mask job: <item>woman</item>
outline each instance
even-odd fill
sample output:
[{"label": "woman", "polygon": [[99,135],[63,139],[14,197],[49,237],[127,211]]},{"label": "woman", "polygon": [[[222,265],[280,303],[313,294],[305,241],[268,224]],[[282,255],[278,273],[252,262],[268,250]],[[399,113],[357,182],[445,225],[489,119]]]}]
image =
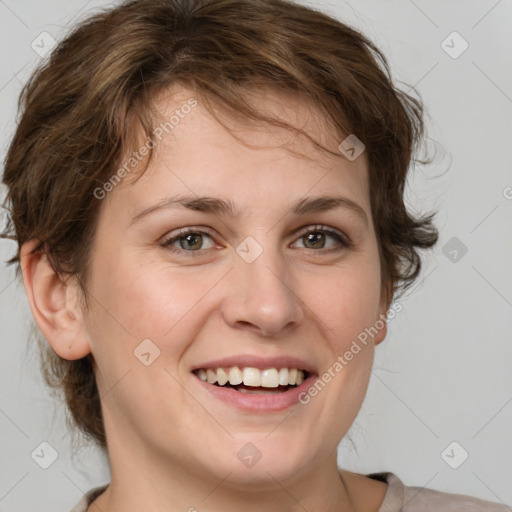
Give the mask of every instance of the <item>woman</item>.
[{"label": "woman", "polygon": [[57,376],[77,426],[108,451],[112,482],[90,491],[72,511],[284,510],[333,511],[507,510],[504,506],[470,497],[405,486],[394,473],[360,475],[337,467],[336,449],[358,413],[366,393],[375,346],[386,338],[386,319],[396,306],[392,301],[416,279],[421,268],[418,250],[432,247],[438,238],[431,216],[413,218],[404,207],[403,188],[415,146],[423,136],[422,105],[393,86],[384,57],[363,35],[322,13],[285,1],[245,0],[187,1],[135,0],[99,14],[84,22],[55,49],[50,60],[28,83],[23,93],[24,111],[7,156],[4,176],[18,251],[11,261],[20,267],[33,317],[49,345],[47,379]]}]

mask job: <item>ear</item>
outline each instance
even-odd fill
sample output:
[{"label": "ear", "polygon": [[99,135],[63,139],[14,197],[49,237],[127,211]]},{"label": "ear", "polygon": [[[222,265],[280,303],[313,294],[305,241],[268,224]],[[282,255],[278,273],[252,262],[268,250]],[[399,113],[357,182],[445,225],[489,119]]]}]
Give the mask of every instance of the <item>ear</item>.
[{"label": "ear", "polygon": [[68,360],[73,360],[81,358],[91,352],[87,337],[84,328],[83,315],[79,300],[80,296],[80,290],[75,278],[62,279],[53,269],[44,250],[33,251],[39,244],[39,240],[32,240],[22,245],[20,260],[24,284],[30,308],[36,323],[55,352],[61,357]]},{"label": "ear", "polygon": [[375,322],[375,326],[379,332],[374,336],[373,340],[375,346],[381,343],[386,338],[387,332],[387,318],[388,312],[391,302],[392,297],[389,297],[384,295],[381,299],[379,311],[379,315]]}]

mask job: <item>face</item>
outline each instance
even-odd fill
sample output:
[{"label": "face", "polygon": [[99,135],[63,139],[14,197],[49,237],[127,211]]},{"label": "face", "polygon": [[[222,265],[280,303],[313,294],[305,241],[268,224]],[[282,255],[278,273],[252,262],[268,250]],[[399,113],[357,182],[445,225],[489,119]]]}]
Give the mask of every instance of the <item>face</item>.
[{"label": "face", "polygon": [[[111,459],[166,460],[193,472],[223,478],[232,471],[232,481],[257,483],[268,480],[268,471],[279,481],[306,472],[330,458],[360,409],[369,381],[375,344],[385,337],[385,326],[367,343],[353,350],[350,360],[344,356],[365,329],[374,326],[386,309],[381,297],[378,248],[371,215],[365,154],[353,161],[318,151],[307,139],[278,128],[246,125],[231,118],[230,125],[251,148],[236,140],[198,102],[156,146],[153,161],[138,182],[126,178],[103,198],[90,264],[90,308],[84,318],[84,329],[96,364],[95,370],[102,402]],[[253,96],[254,103],[307,130],[312,136],[336,149],[339,142],[315,111],[299,98],[270,91]],[[182,107],[194,93],[176,87],[170,95],[160,97],[156,105],[166,120]],[[201,380],[221,368],[235,383],[238,373],[233,367],[239,367],[247,386],[227,387]],[[294,370],[286,372],[282,368],[307,370],[302,385],[272,387],[278,382],[293,381]],[[343,198],[337,201],[312,202],[319,197]],[[324,375],[316,393],[307,392]],[[263,379],[264,386],[257,387],[257,378]]]}]

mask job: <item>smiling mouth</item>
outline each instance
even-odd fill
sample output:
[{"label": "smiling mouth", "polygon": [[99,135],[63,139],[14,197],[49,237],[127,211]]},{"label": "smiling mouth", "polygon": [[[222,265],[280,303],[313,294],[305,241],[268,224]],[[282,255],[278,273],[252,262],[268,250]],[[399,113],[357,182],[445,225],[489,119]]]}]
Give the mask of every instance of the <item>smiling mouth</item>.
[{"label": "smiling mouth", "polygon": [[240,367],[236,366],[228,368],[216,368],[196,369],[193,372],[198,378],[207,383],[218,387],[229,388],[242,393],[251,394],[269,394],[282,393],[299,386],[309,377],[308,371],[295,368],[272,368],[260,369],[252,367]]}]

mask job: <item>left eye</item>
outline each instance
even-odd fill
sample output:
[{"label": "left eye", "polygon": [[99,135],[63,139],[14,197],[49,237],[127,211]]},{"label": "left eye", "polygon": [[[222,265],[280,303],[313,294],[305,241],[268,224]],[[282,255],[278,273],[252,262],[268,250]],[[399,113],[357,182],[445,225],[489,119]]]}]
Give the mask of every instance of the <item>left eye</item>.
[{"label": "left eye", "polygon": [[[351,246],[350,241],[341,233],[336,230],[320,226],[317,226],[313,228],[309,228],[305,231],[301,233],[298,240],[301,240],[306,245],[305,249],[319,249],[325,252],[326,251],[339,250],[342,248],[347,248]],[[334,239],[336,243],[334,248],[325,248],[326,242],[329,238]],[[336,245],[341,246],[336,249]]]},{"label": "left eye", "polygon": [[[323,252],[340,250],[351,246],[350,241],[342,233],[332,229],[320,226],[310,227],[300,233],[297,241],[301,241],[305,245],[299,248],[318,250]],[[160,245],[174,252],[198,252],[201,250],[211,249],[215,244],[211,235],[203,231],[188,229],[179,231],[179,233],[165,240]],[[325,246],[329,239],[335,240],[335,244],[331,244],[331,248]],[[204,247],[204,242],[205,238],[210,240],[209,246]]]}]

